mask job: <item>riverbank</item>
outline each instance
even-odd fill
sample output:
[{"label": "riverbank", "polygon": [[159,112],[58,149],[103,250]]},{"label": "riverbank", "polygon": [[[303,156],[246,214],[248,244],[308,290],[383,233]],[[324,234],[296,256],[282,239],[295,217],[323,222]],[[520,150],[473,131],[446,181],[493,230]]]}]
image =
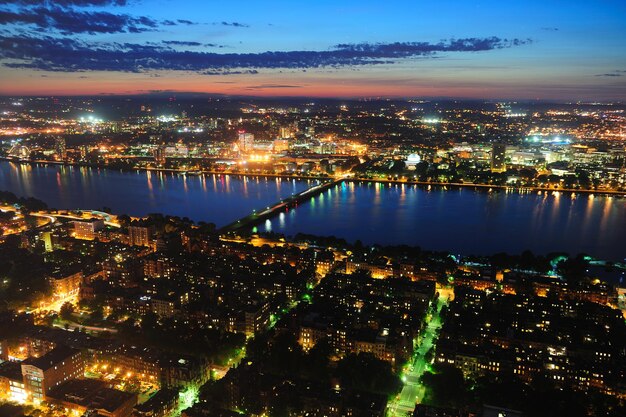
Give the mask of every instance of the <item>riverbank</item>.
[{"label": "riverbank", "polygon": [[[626,197],[626,190],[586,189],[576,189],[556,187],[518,186],[471,183],[453,183],[394,179],[342,177],[347,182],[358,182],[392,184],[416,185],[425,187],[456,188],[468,188],[477,191],[503,191],[526,192],[553,192],[590,194]],[[0,156],[0,160],[21,164],[28,164],[33,165],[42,164],[47,165],[81,167],[127,172],[147,172],[168,173],[188,176],[215,175],[226,175],[238,177],[251,177],[308,180],[332,180],[338,177],[329,175],[311,175],[276,173],[256,173],[232,171],[200,170],[143,167],[123,168],[114,168],[106,166],[43,160],[30,161],[16,160]]]},{"label": "riverbank", "polygon": [[188,176],[215,175],[226,175],[240,177],[250,177],[273,178],[303,180],[329,180],[334,178],[333,176],[325,175],[278,174],[268,173],[233,172],[229,171],[203,170],[194,170],[163,168],[142,167],[122,168],[116,168],[108,166],[54,161],[40,160],[29,161],[17,160],[5,157],[0,157],[0,161],[4,161],[18,164],[33,165],[42,165],[63,166],[83,168],[101,169],[120,172],[145,172],[168,173]]},{"label": "riverbank", "polygon": [[575,189],[547,187],[521,187],[506,185],[480,184],[470,183],[458,183],[430,182],[406,180],[384,179],[375,179],[353,178],[345,178],[345,182],[364,183],[396,184],[411,185],[416,185],[422,187],[435,187],[447,189],[450,188],[468,188],[477,191],[507,191],[527,193],[528,192],[552,192],[595,195],[601,195],[626,197],[626,191],[587,189]]}]

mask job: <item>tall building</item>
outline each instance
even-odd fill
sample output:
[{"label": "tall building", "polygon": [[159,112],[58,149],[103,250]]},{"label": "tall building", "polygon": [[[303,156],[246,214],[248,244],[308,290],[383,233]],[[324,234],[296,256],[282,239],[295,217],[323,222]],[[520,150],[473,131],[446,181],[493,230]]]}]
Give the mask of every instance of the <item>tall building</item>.
[{"label": "tall building", "polygon": [[67,158],[66,142],[64,137],[59,136],[55,138],[55,151],[58,160],[66,160]]},{"label": "tall building", "polygon": [[62,271],[50,274],[49,279],[55,297],[62,298],[72,296],[76,296],[79,294],[80,288],[84,280],[83,272],[79,271],[74,273],[69,273]]},{"label": "tall building", "polygon": [[52,232],[48,231],[44,232],[40,235],[41,240],[44,242],[44,248],[46,252],[52,252],[54,249],[52,239]]},{"label": "tall building", "polygon": [[47,393],[53,388],[68,380],[83,377],[85,369],[86,363],[80,350],[63,346],[59,346],[46,354],[38,358],[29,358],[21,363],[21,368],[28,400],[38,404],[45,399]]},{"label": "tall building", "polygon": [[84,146],[80,146],[80,156],[82,161],[85,161],[87,158],[89,152],[89,148],[87,146],[83,145]]},{"label": "tall building", "polygon": [[129,243],[134,246],[143,246],[147,247],[151,246],[151,241],[153,233],[154,228],[151,226],[139,224],[131,224],[128,228],[129,239]]},{"label": "tall building", "polygon": [[279,138],[292,138],[295,136],[295,132],[296,132],[293,125],[288,125],[286,126],[281,126],[279,129]]},{"label": "tall building", "polygon": [[93,219],[88,221],[74,221],[74,236],[76,239],[91,240],[95,239],[96,233],[100,230],[104,228],[104,224],[103,220]]},{"label": "tall building", "polygon": [[506,145],[501,143],[494,143],[492,147],[491,162],[491,171],[499,173],[506,172],[505,154],[506,150]]},{"label": "tall building", "polygon": [[240,151],[243,152],[248,152],[252,150],[253,150],[254,142],[254,135],[250,133],[247,133],[243,131],[239,131],[238,142],[238,146]]},{"label": "tall building", "polygon": [[153,153],[154,160],[157,165],[157,166],[161,166],[165,165],[166,162],[165,149],[163,146],[159,145],[158,146],[154,148]]}]

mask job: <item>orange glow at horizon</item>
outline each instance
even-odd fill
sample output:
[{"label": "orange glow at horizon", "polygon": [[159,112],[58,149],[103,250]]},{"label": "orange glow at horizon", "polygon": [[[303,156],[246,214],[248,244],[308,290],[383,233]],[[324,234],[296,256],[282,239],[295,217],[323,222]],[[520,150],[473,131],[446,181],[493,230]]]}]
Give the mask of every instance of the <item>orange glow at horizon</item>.
[{"label": "orange glow at horizon", "polygon": [[[489,98],[525,97],[531,99],[542,97],[542,84],[530,89],[522,75],[512,79],[504,80],[491,73],[476,75],[462,82],[452,73],[445,73],[428,67],[418,74],[401,71],[350,73],[333,73],[325,71],[303,73],[299,72],[289,72],[281,73],[271,72],[252,75],[226,75],[208,76],[195,73],[174,71],[159,73],[159,77],[146,73],[89,72],[83,73],[43,73],[36,71],[25,71],[18,76],[12,76],[11,83],[0,84],[0,94],[45,96],[52,95],[136,95],[156,92],[176,94],[185,92],[268,97],[346,97],[430,97]],[[563,85],[565,91],[570,87]],[[562,94],[556,90],[555,95]]]}]

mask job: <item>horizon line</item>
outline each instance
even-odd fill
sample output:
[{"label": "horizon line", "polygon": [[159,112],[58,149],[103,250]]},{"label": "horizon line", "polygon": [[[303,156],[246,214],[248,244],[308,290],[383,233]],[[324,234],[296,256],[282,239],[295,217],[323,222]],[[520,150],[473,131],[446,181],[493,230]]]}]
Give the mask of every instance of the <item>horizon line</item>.
[{"label": "horizon line", "polygon": [[497,98],[454,96],[401,96],[397,95],[357,96],[326,96],[304,95],[263,95],[231,94],[185,91],[163,91],[128,93],[110,93],[74,94],[70,93],[58,94],[32,94],[28,93],[16,94],[10,94],[0,93],[0,98],[71,98],[87,97],[94,98],[139,97],[152,96],[152,97],[181,95],[182,96],[204,96],[228,99],[296,100],[305,100],[309,99],[326,100],[376,101],[398,100],[403,101],[419,100],[442,101],[455,101],[508,102],[541,102],[557,104],[602,104],[613,105],[626,104],[623,100],[599,99],[594,100],[586,99],[572,100],[548,98],[525,98],[503,97]]}]

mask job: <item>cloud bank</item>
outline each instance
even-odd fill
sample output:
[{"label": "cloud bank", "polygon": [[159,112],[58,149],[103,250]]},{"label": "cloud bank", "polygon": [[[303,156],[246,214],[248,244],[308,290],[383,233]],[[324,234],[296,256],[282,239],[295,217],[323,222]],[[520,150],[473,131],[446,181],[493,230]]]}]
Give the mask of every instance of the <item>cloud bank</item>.
[{"label": "cloud bank", "polygon": [[4,60],[4,65],[13,68],[26,68],[50,71],[72,72],[89,71],[108,71],[137,72],[161,70],[212,72],[220,71],[229,72],[244,69],[298,69],[373,65],[394,63],[399,60],[420,57],[435,57],[438,53],[487,51],[520,46],[531,42],[530,40],[506,39],[497,37],[452,39],[436,43],[416,42],[338,44],[328,50],[318,51],[270,51],[254,53],[222,53],[174,49],[170,46],[196,46],[195,42],[171,41],[162,45],[146,44],[89,42],[66,37],[16,35],[0,38],[0,59]]}]

